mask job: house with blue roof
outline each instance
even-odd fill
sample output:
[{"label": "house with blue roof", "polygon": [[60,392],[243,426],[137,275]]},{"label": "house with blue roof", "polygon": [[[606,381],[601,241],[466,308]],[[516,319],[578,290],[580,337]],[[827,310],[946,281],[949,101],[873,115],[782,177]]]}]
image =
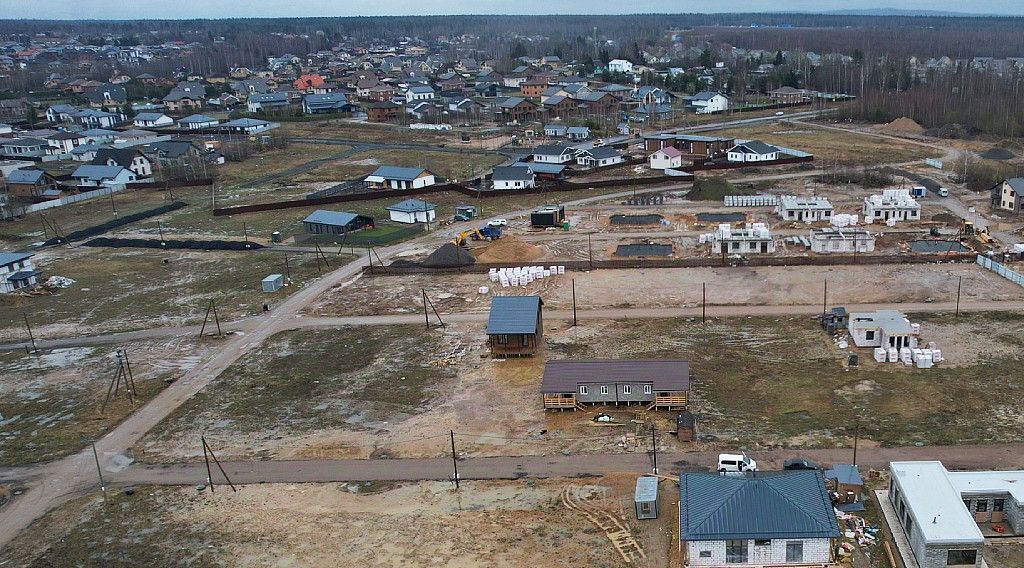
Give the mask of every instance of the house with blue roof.
[{"label": "house with blue roof", "polygon": [[24,252],[0,252],[0,293],[9,293],[19,290],[36,286],[39,273],[31,261],[32,253]]},{"label": "house with blue roof", "polygon": [[816,470],[753,472],[738,476],[701,472],[682,472],[679,479],[679,544],[687,567],[702,566],[829,566],[834,560],[835,541],[840,535],[837,521],[822,473]]},{"label": "house with blue roof", "polygon": [[368,189],[416,189],[431,186],[436,183],[436,176],[428,170],[416,167],[381,166],[363,180]]},{"label": "house with blue roof", "polygon": [[302,220],[306,233],[320,235],[342,235],[368,227],[372,229],[375,220],[371,217],[350,212],[345,212],[325,210],[317,210]]},{"label": "house with blue roof", "polygon": [[77,185],[82,188],[89,188],[106,187],[118,189],[124,189],[127,184],[137,181],[137,177],[134,172],[119,165],[96,165],[89,164],[80,166],[73,172],[72,177],[77,181]]},{"label": "house with blue roof", "polygon": [[303,95],[303,112],[306,114],[317,114],[340,113],[352,112],[356,108],[348,100],[347,96],[343,93],[336,92],[334,93],[310,94]]},{"label": "house with blue roof", "polygon": [[538,296],[496,296],[492,299],[486,331],[490,353],[496,357],[529,357],[535,355],[543,343],[543,319],[542,314],[543,300]]},{"label": "house with blue roof", "polygon": [[220,121],[216,118],[201,114],[193,114],[179,120],[178,124],[180,128],[190,130],[198,130],[215,127],[219,125]]},{"label": "house with blue roof", "polygon": [[428,223],[434,220],[436,216],[436,205],[423,200],[410,198],[394,204],[387,207],[391,220],[396,222],[409,224],[416,223]]}]

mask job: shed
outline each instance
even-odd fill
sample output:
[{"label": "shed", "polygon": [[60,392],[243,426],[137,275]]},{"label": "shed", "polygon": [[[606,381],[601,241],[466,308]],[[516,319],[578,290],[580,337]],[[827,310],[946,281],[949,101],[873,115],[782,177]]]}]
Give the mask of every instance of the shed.
[{"label": "shed", "polygon": [[858,501],[863,487],[863,481],[860,475],[858,466],[846,464],[836,464],[824,474],[829,489],[836,492],[840,503],[849,503]]},{"label": "shed", "polygon": [[271,274],[262,280],[262,290],[267,293],[272,293],[280,290],[283,286],[283,274]]},{"label": "shed", "polygon": [[530,222],[532,227],[544,228],[551,227],[557,227],[561,225],[565,218],[565,210],[564,206],[547,205],[539,208],[533,211],[530,216]]},{"label": "shed", "polygon": [[691,412],[686,411],[677,415],[676,422],[676,436],[679,441],[693,442],[696,438],[696,418]]},{"label": "shed", "polygon": [[512,357],[531,356],[535,354],[543,340],[542,299],[538,296],[497,296],[492,299],[487,326],[488,345],[493,356]]},{"label": "shed", "polygon": [[368,226],[372,227],[374,223],[373,218],[349,212],[322,210],[317,210],[302,220],[306,233],[317,234],[328,234],[332,235],[345,234]]},{"label": "shed", "polygon": [[637,480],[636,484],[634,502],[637,519],[654,519],[658,518],[657,502],[658,496],[658,478],[654,476],[640,476]]}]

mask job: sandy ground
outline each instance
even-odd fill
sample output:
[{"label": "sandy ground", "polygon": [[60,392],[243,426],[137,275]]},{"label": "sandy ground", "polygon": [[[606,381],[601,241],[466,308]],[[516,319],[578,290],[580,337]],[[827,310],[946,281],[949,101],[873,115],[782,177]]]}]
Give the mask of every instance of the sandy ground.
[{"label": "sandy ground", "polygon": [[[343,290],[331,290],[307,310],[312,315],[367,315],[383,313],[415,313],[423,310],[421,290],[425,290],[436,308],[442,312],[481,312],[489,309],[491,295],[539,294],[549,309],[572,309],[572,281],[575,281],[578,308],[698,306],[701,302],[702,284],[707,284],[707,303],[714,305],[811,305],[822,302],[826,278],[829,304],[946,301],[955,301],[958,279],[962,277],[961,300],[1009,301],[1024,299],[1024,289],[972,264],[921,264],[914,265],[703,268],[602,270],[590,272],[568,272],[564,275],[536,281],[525,287],[502,288],[491,283],[485,274],[423,274],[396,276],[368,275]],[[486,294],[478,293],[481,286],[489,287]]]},{"label": "sandy ground", "polygon": [[[611,513],[625,522],[647,554],[647,560],[632,564],[643,567],[667,566],[675,515],[663,514],[659,520],[638,522],[632,512],[633,475],[619,475],[581,480],[556,479],[501,482],[464,482],[457,493],[448,482],[427,482],[398,485],[317,484],[244,486],[239,492],[198,493],[192,488],[139,488],[132,497],[117,491],[106,510],[98,496],[81,499],[56,510],[35,525],[5,551],[16,565],[43,566],[55,562],[101,565],[332,567],[343,557],[346,565],[381,567],[400,566],[442,566],[459,568],[494,566],[514,568],[559,565],[610,567],[624,565],[608,537],[581,514],[563,506],[558,496],[564,487],[572,485],[590,507]],[[664,481],[661,490],[668,512],[674,486]]]}]

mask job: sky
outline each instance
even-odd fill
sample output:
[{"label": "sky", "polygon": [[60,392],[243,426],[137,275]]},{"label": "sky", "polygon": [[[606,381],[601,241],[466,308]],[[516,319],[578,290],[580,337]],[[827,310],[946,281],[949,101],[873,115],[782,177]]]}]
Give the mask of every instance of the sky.
[{"label": "sky", "polygon": [[891,8],[1024,16],[1024,0],[989,0],[984,3],[967,3],[962,0],[734,0],[728,2],[641,0],[338,0],[0,0],[0,18],[63,19],[167,19],[257,17],[356,16],[452,14],[586,14],[728,12],[824,12],[834,10],[870,10]]}]

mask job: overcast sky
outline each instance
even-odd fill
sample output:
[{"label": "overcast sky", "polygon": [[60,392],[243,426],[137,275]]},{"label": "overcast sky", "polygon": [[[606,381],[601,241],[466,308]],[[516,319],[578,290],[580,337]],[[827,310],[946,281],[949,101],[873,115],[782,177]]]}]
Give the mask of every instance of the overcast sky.
[{"label": "overcast sky", "polygon": [[727,2],[710,2],[650,0],[389,0],[73,0],[0,0],[0,18],[71,19],[164,19],[187,18],[274,17],[463,14],[593,14],[689,12],[749,12],[782,11],[817,12],[836,10],[895,8],[907,10],[933,10],[982,14],[1024,15],[1024,0],[989,0],[985,2],[968,3],[961,0],[743,0]]}]

